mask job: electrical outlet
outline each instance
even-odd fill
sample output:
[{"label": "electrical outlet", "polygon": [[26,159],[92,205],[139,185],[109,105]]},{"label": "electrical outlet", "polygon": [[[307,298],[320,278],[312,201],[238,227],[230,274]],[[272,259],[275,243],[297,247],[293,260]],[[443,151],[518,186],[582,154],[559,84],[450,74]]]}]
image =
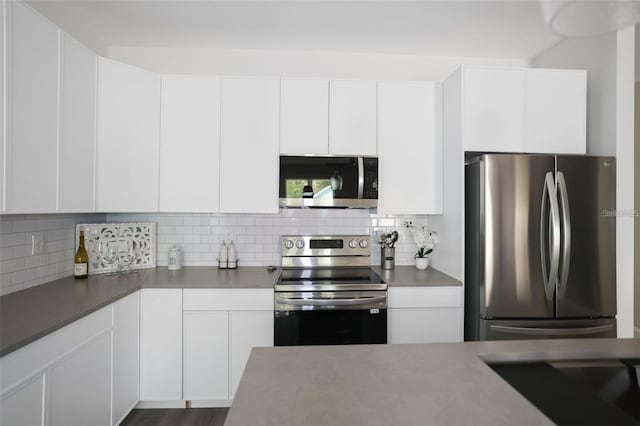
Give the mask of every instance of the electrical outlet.
[{"label": "electrical outlet", "polygon": [[42,233],[35,233],[31,235],[32,248],[31,253],[32,251],[32,255],[36,255],[41,254],[44,252],[44,234]]}]

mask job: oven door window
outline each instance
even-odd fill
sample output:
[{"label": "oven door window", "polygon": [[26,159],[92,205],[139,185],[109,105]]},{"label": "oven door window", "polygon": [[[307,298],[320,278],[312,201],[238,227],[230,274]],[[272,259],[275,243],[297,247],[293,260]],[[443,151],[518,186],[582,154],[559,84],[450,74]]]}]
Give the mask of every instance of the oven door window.
[{"label": "oven door window", "polygon": [[315,310],[275,311],[274,326],[274,346],[315,345],[368,344],[382,344],[387,343],[387,309],[355,309],[353,310]]}]

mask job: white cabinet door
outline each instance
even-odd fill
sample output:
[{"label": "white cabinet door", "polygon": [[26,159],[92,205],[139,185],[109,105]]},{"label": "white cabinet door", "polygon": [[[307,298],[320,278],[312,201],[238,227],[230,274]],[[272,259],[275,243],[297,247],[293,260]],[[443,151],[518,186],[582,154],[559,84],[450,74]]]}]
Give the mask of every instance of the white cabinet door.
[{"label": "white cabinet door", "polygon": [[24,3],[17,2],[6,2],[11,12],[10,35],[7,40],[9,56],[7,62],[10,93],[10,98],[8,115],[10,119],[6,158],[7,210],[15,212],[55,212],[57,204],[58,102],[58,65],[59,29]]},{"label": "white cabinet door", "polygon": [[[378,148],[381,186],[379,196],[378,212],[386,214],[442,214],[442,136],[441,107],[442,97],[440,84],[433,82],[380,81],[378,85]],[[407,196],[407,191],[411,191],[411,196]]]},{"label": "white cabinet door", "polygon": [[112,421],[114,425],[120,423],[137,403],[139,399],[140,331],[140,293],[137,292],[118,301],[114,305],[113,355],[113,414]]},{"label": "white cabinet door", "polygon": [[526,77],[526,152],[538,153],[586,154],[586,71],[577,70],[527,69]]},{"label": "white cabinet door", "polygon": [[184,400],[229,400],[229,375],[228,362],[229,346],[228,311],[184,311],[184,378]]},{"label": "white cabinet door", "polygon": [[464,68],[463,91],[462,135],[464,151],[525,152],[525,117],[524,112],[525,90],[525,71],[521,69],[479,68]]},{"label": "white cabinet door", "polygon": [[388,309],[388,341],[393,344],[400,343],[421,343],[444,342],[460,342],[463,338],[462,333],[461,314],[460,309]]},{"label": "white cabinet door", "polygon": [[273,346],[273,311],[232,311],[229,314],[230,367],[230,381],[229,398],[233,399],[252,348],[259,346]]},{"label": "white cabinet door", "polygon": [[44,425],[43,407],[45,406],[44,401],[44,376],[40,375],[11,392],[3,396],[0,402],[0,424],[6,426],[29,426]]},{"label": "white cabinet door", "polygon": [[219,161],[220,139],[220,80],[214,77],[194,76],[162,76],[162,98],[160,157],[160,212],[217,212],[219,204]]},{"label": "white cabinet door", "polygon": [[72,353],[67,357],[50,369],[47,377],[48,383],[48,397],[49,407],[48,418],[50,426],[63,426],[80,425],[111,426],[111,379],[112,375],[111,364],[111,331],[102,334]]},{"label": "white cabinet door", "polygon": [[141,400],[145,401],[162,400],[182,400],[182,289],[143,289],[141,293]]},{"label": "white cabinet door", "polygon": [[3,0],[0,6],[0,100],[5,100],[0,102],[0,212],[4,212],[6,208],[5,205],[5,183],[4,179],[5,169],[4,160],[6,141],[6,130],[5,111],[6,95],[8,94],[6,86],[6,54],[7,54],[5,41],[6,39],[7,23],[5,20],[5,0]]},{"label": "white cabinet door", "polygon": [[281,84],[280,125],[280,154],[329,154],[328,140],[329,115],[329,80],[282,79]]},{"label": "white cabinet door", "polygon": [[60,123],[58,212],[94,212],[95,148],[95,124],[97,55],[68,35],[62,34],[61,80]]},{"label": "white cabinet door", "polygon": [[278,213],[279,147],[279,113],[280,83],[278,79],[236,78],[222,80],[220,178],[220,211],[224,213]]},{"label": "white cabinet door", "polygon": [[160,126],[160,76],[128,65],[99,57],[98,97],[97,170],[96,210],[102,212],[152,212],[158,210],[159,130]]},{"label": "white cabinet door", "polygon": [[329,113],[329,153],[337,155],[377,155],[376,125],[377,103],[376,82],[363,80],[357,81],[337,80],[330,82]]}]

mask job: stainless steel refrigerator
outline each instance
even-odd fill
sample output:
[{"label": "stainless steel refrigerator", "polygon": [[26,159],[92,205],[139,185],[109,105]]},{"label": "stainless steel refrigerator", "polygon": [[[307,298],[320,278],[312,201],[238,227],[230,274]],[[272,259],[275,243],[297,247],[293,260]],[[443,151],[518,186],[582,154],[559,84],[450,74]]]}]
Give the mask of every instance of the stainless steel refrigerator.
[{"label": "stainless steel refrigerator", "polygon": [[551,155],[484,154],[468,160],[465,170],[465,340],[499,340],[578,337],[616,337],[615,212],[615,159],[610,157]]}]

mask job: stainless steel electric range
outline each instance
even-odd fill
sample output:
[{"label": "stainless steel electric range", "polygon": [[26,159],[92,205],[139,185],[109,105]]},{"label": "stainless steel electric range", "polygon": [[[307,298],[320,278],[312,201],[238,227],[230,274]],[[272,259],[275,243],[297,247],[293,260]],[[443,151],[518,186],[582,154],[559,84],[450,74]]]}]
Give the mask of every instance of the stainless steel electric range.
[{"label": "stainless steel electric range", "polygon": [[371,268],[371,239],[368,235],[324,236],[282,236],[282,273],[275,286],[274,337],[275,346],[308,345],[373,344],[387,343],[387,285]]}]

